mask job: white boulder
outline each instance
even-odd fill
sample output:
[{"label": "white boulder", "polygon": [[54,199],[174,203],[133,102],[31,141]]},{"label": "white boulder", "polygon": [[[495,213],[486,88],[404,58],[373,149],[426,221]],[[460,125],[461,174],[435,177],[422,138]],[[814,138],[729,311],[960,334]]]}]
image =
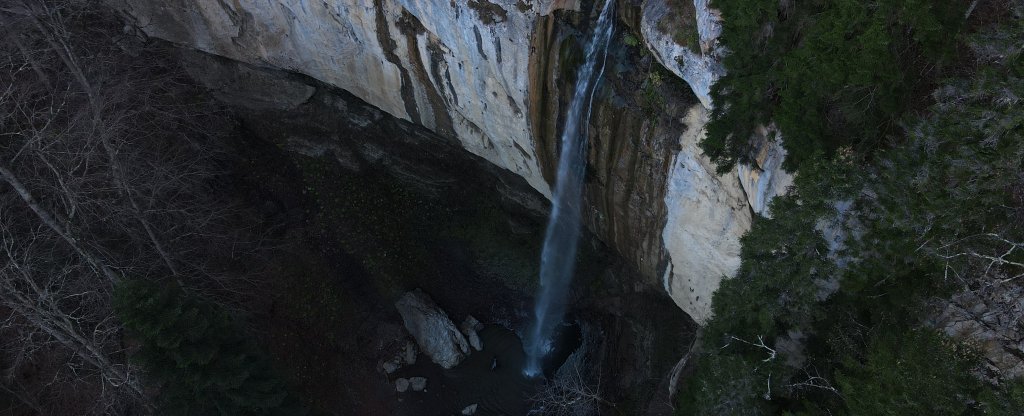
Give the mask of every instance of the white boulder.
[{"label": "white boulder", "polygon": [[406,328],[416,341],[420,349],[436,363],[447,369],[452,368],[461,362],[469,352],[469,345],[466,339],[447,315],[426,293],[418,289],[402,296],[395,305],[401,315]]}]

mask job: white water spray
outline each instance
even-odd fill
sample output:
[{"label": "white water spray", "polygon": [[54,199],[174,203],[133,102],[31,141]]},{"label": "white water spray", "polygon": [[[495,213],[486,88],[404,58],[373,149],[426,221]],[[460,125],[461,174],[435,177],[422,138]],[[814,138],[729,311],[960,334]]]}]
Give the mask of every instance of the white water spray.
[{"label": "white water spray", "polygon": [[613,17],[611,11],[616,0],[606,0],[594,29],[593,35],[585,49],[585,61],[578,71],[573,99],[570,103],[561,139],[561,151],[553,198],[553,205],[546,232],[541,258],[540,287],[535,306],[535,319],[525,338],[527,359],[523,374],[532,377],[540,375],[542,368],[542,358],[550,351],[555,330],[562,322],[566,309],[566,297],[573,276],[580,229],[580,205],[582,198],[582,185],[586,161],[587,137],[592,103],[596,84],[603,74],[608,46],[613,30]]}]

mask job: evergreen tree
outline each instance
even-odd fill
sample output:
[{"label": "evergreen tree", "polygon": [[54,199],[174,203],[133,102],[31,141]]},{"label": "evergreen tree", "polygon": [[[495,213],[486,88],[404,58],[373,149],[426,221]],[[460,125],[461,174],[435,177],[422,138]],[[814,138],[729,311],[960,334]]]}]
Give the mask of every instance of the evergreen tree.
[{"label": "evergreen tree", "polygon": [[[997,386],[976,379],[981,352],[929,328],[934,302],[965,291],[991,290],[1012,295],[1024,277],[1024,118],[1024,9],[1022,5],[1011,20],[965,39],[976,61],[969,78],[947,80],[934,94],[926,113],[905,120],[906,131],[898,144],[869,158],[849,149],[840,149],[833,158],[814,153],[801,167],[792,190],[771,202],[773,218],[759,218],[742,241],[741,266],[735,278],[723,281],[713,300],[714,315],[706,327],[697,369],[680,396],[678,414],[757,413],[769,409],[787,414],[914,415],[1024,415],[1024,382],[1005,380]],[[1013,295],[992,301],[986,313],[1006,314]]]},{"label": "evergreen tree", "polygon": [[859,152],[866,152],[882,139],[895,133],[901,115],[921,95],[922,87],[938,76],[955,42],[967,2],[959,0],[814,0],[803,2],[768,0],[714,0],[713,5],[721,10],[723,18],[721,41],[730,51],[722,60],[728,72],[711,90],[716,105],[702,148],[725,172],[738,162],[748,162],[753,152],[751,138],[757,126],[775,122],[783,134],[783,144],[789,152],[784,166],[791,171],[818,152],[829,155],[842,147],[851,146]]},{"label": "evergreen tree", "polygon": [[142,279],[120,283],[115,291],[115,308],[127,331],[140,345],[133,357],[160,387],[159,405],[162,415],[300,415],[306,413],[287,392],[283,382],[274,375],[267,360],[247,341],[226,312],[210,304],[186,295],[180,288],[157,285]]},{"label": "evergreen tree", "polygon": [[967,413],[972,407],[968,398],[974,397],[983,385],[970,372],[972,360],[965,356],[965,351],[935,332],[926,330],[913,330],[903,333],[881,333],[872,341],[865,363],[848,363],[847,370],[840,373],[837,378],[850,414],[857,415],[957,415]]}]

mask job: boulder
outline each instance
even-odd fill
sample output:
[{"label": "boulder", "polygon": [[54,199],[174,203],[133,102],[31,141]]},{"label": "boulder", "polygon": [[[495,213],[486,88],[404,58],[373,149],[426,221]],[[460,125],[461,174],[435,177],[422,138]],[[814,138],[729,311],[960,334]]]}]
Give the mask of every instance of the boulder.
[{"label": "boulder", "polygon": [[382,367],[386,374],[391,374],[397,371],[402,366],[400,361],[396,358],[383,363]]},{"label": "boulder", "polygon": [[478,351],[482,350],[482,342],[477,332],[480,329],[482,329],[482,324],[472,316],[467,316],[467,317],[460,326],[461,331],[466,337],[470,345],[474,349]]},{"label": "boulder", "polygon": [[461,412],[462,415],[471,416],[469,415],[474,415],[477,410],[478,406],[477,404],[472,404],[470,405],[465,407]]},{"label": "boulder", "polygon": [[416,341],[421,351],[431,358],[431,360],[446,369],[451,369],[462,361],[469,352],[469,345],[466,339],[447,315],[427,294],[418,289],[402,296],[395,305],[401,315],[406,328]]},{"label": "boulder", "polygon": [[409,388],[410,386],[410,382],[408,379],[404,378],[400,378],[395,381],[396,391],[402,393],[406,392]]},{"label": "boulder", "polygon": [[425,391],[427,383],[427,379],[423,377],[411,377],[409,380],[409,384],[413,391]]}]

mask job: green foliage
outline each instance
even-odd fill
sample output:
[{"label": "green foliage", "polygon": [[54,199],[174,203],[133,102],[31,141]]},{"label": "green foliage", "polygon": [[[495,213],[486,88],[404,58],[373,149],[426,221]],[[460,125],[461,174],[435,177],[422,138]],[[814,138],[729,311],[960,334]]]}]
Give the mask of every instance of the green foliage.
[{"label": "green foliage", "polygon": [[770,337],[792,330],[806,329],[823,312],[815,305],[828,294],[828,289],[838,277],[835,265],[829,257],[830,249],[818,227],[825,219],[840,216],[834,201],[849,199],[858,188],[859,179],[851,162],[838,159],[834,161],[819,161],[808,166],[805,173],[797,177],[796,186],[789,195],[777,197],[769,204],[773,218],[756,217],[751,231],[742,238],[741,266],[735,278],[723,281],[713,300],[713,311],[716,318],[709,323],[706,333],[709,340],[725,342],[730,335],[759,336]]},{"label": "green foliage", "polygon": [[[912,124],[907,145],[888,151],[873,173],[875,179],[874,192],[885,197],[873,200],[870,209],[874,220],[885,226],[878,228],[864,240],[864,244],[877,245],[891,234],[906,235],[904,253],[942,269],[945,276],[954,277],[962,276],[977,258],[959,253],[979,253],[997,256],[1009,249],[1007,241],[1024,242],[1024,230],[1020,226],[1024,196],[1024,180],[1021,162],[1024,158],[1024,114],[1020,110],[1021,99],[1024,95],[1020,50],[1024,29],[1018,29],[1016,53],[1001,54],[1001,64],[983,66],[972,79],[952,81],[935,92],[935,104],[930,115]],[[876,255],[865,259],[869,268],[878,260],[892,262],[909,260]],[[1003,269],[1011,276],[1023,270]],[[917,249],[931,256],[918,256]],[[1011,253],[1009,258],[1024,259]]]},{"label": "green foliage", "polygon": [[692,0],[668,0],[664,15],[656,23],[657,27],[661,32],[671,34],[674,41],[678,44],[686,46],[695,53],[700,53],[699,36],[698,29],[695,19],[696,13],[696,9]]},{"label": "green foliage", "polygon": [[631,47],[636,47],[640,45],[639,39],[634,35],[631,33],[626,33],[623,38],[623,43]]},{"label": "green foliage", "polygon": [[[816,152],[802,164],[793,190],[771,203],[772,218],[757,218],[751,231],[742,239],[741,266],[736,278],[724,281],[714,298],[714,315],[706,328],[701,361],[690,386],[679,399],[687,414],[713,414],[721,403],[742,403],[745,409],[773,408],[794,414],[955,414],[1023,414],[1024,390],[1020,382],[998,388],[975,379],[972,370],[979,364],[975,353],[940,334],[923,328],[927,301],[948,296],[952,290],[976,287],[998,288],[1024,273],[1020,242],[1024,240],[1024,115],[1019,109],[1024,93],[1024,66],[1020,55],[1024,44],[1024,22],[1019,20],[968,38],[978,60],[971,78],[947,80],[933,95],[933,103],[924,114],[905,121],[905,138],[892,148],[868,158],[847,149],[829,157]],[[771,378],[772,391],[741,388],[751,378]],[[740,385],[727,391],[730,382]]]},{"label": "green foliage", "polygon": [[[732,334],[745,333],[773,336],[787,328],[806,326],[808,320],[814,319],[816,294],[819,290],[815,282],[831,278],[833,266],[824,256],[827,252],[827,247],[819,232],[810,224],[803,223],[805,218],[785,215],[772,219],[761,218],[756,221],[751,232],[743,237],[742,264],[736,278],[723,281],[721,286],[714,296],[713,306],[714,316],[720,317],[709,324],[707,334],[712,338],[723,339]],[[774,211],[790,212],[796,205],[796,197],[777,198],[771,206]]]},{"label": "green foliage", "polygon": [[662,94],[660,89],[666,77],[662,75],[664,68],[659,65],[657,65],[649,71],[641,86],[642,90],[641,92],[643,100],[642,106],[647,118],[656,121],[658,117],[664,110],[665,102],[665,98]]},{"label": "green foliage", "polygon": [[737,162],[748,162],[752,152],[750,139],[757,126],[775,122],[783,133],[784,145],[789,152],[785,168],[792,170],[818,152],[828,155],[845,146],[865,151],[894,130],[895,125],[937,67],[944,63],[958,32],[965,5],[962,1],[930,0],[821,0],[806,2],[779,2],[775,0],[715,0],[714,5],[723,12],[723,29],[721,40],[731,52],[722,60],[728,72],[711,90],[716,105],[702,148],[725,172]]},{"label": "green foliage", "polygon": [[767,371],[760,373],[755,370],[756,364],[743,358],[729,355],[706,355],[702,361],[702,365],[689,383],[675,414],[695,416],[751,416],[771,414],[766,402],[760,399],[767,393],[768,384]]},{"label": "green foliage", "polygon": [[972,360],[944,337],[932,331],[924,330],[912,330],[905,333],[882,333],[872,341],[868,351],[866,362],[860,363],[850,362],[847,369],[836,375],[850,414],[859,415],[909,415],[913,414],[948,415],[964,414],[970,407],[967,398],[975,395],[982,385],[970,372]]},{"label": "green foliage", "polygon": [[1018,416],[1024,408],[1024,380],[1017,380],[998,390],[988,390],[982,393],[981,398],[981,406],[986,415],[999,416]]},{"label": "green foliage", "polygon": [[227,313],[209,304],[188,296],[176,287],[161,287],[145,280],[124,281],[117,286],[115,293],[115,309],[131,337],[139,343],[139,348],[132,358],[140,364],[160,387],[160,414],[172,415],[301,415],[306,413],[288,393],[282,381],[274,375],[267,360],[252,346],[235,326]]}]

